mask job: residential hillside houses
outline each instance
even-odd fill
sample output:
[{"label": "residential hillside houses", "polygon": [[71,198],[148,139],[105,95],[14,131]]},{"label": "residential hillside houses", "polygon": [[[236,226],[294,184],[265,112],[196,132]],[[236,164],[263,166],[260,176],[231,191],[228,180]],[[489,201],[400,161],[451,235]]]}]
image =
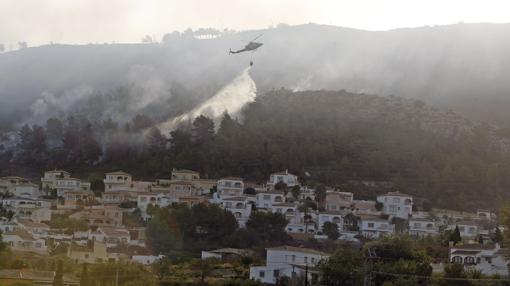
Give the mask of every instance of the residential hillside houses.
[{"label": "residential hillside houses", "polygon": [[413,204],[413,200],[412,196],[399,192],[390,192],[383,195],[377,196],[377,202],[383,204],[382,212],[387,215],[391,217],[396,217],[404,219],[408,219],[412,213]]},{"label": "residential hillside houses", "polygon": [[[287,171],[273,173],[263,183],[247,181],[240,177],[225,177],[216,179],[202,178],[198,172],[182,169],[172,169],[167,177],[149,181],[135,180],[131,174],[121,171],[109,172],[104,175],[104,191],[92,190],[90,182],[75,178],[68,171],[56,170],[45,172],[38,183],[15,176],[0,178],[1,205],[7,215],[0,219],[0,228],[3,238],[13,250],[46,253],[62,245],[67,247],[66,256],[79,263],[91,263],[117,261],[125,259],[148,264],[154,262],[158,255],[152,255],[146,248],[144,222],[151,219],[151,208],[184,204],[191,206],[198,204],[214,204],[231,213],[241,227],[245,227],[254,211],[280,214],[287,219],[286,232],[293,237],[324,239],[328,237],[324,227],[327,222],[335,225],[339,233],[339,240],[357,242],[405,233],[415,237],[437,236],[447,231],[458,229],[464,243],[472,243],[491,236],[498,221],[493,211],[480,209],[472,212],[461,212],[440,209],[416,210],[413,197],[397,190],[374,196],[374,200],[360,200],[355,193],[330,188],[320,196],[314,187],[300,184],[299,178]],[[308,264],[310,279],[314,279],[313,267],[322,260],[328,258],[327,254],[313,250],[288,246],[268,248],[265,266],[255,266],[250,269],[250,278],[274,285],[280,277],[302,275],[305,268]],[[450,249],[450,259],[464,263],[468,267],[489,273],[505,274],[506,250],[494,246],[489,249],[465,249],[459,246]],[[82,222],[86,228],[71,232],[52,227],[55,220],[73,219]],[[204,252],[206,256],[223,258],[237,255],[233,248]],[[143,249],[148,253],[135,253],[137,259],[127,250],[130,246]]]},{"label": "residential hillside houses", "polygon": [[16,186],[26,184],[30,184],[30,180],[29,180],[25,178],[14,176],[10,176],[6,177],[0,177],[0,194],[14,193],[15,191]]},{"label": "residential hillside houses", "polygon": [[328,254],[316,250],[289,246],[280,246],[266,249],[266,265],[262,266],[254,266],[250,267],[250,279],[259,281],[263,283],[272,284],[276,284],[279,278],[286,276],[291,278],[304,276],[306,272],[308,280],[312,282],[313,286],[318,280],[318,276],[317,272],[313,270],[320,262],[329,258]]},{"label": "residential hillside houses", "polygon": [[283,183],[284,184],[288,187],[292,187],[298,185],[299,185],[298,178],[297,176],[292,174],[287,171],[289,170],[284,171],[271,174],[267,184],[269,188],[272,188],[279,183]]},{"label": "residential hillside houses", "polygon": [[509,273],[508,267],[509,257],[510,253],[508,249],[503,249],[497,244],[488,244],[484,245],[477,244],[465,245],[449,248],[449,258],[450,262],[462,264],[466,270],[475,270],[487,275],[498,275],[506,277]]}]

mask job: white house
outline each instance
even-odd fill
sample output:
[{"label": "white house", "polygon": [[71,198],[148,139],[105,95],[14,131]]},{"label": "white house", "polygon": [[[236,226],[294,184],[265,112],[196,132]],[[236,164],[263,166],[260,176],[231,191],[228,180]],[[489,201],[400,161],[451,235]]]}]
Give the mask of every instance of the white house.
[{"label": "white house", "polygon": [[285,231],[289,233],[302,233],[313,234],[317,233],[317,230],[316,225],[313,221],[307,222],[301,221],[303,222],[291,222],[286,225]]},{"label": "white house", "polygon": [[24,205],[17,205],[19,206],[14,209],[15,214],[15,218],[20,219],[27,219],[36,222],[50,221],[52,213],[50,208],[46,207],[40,207],[33,204],[26,204]]},{"label": "white house", "polygon": [[244,227],[250,216],[252,209],[252,205],[248,198],[244,196],[239,197],[234,197],[224,198],[220,206],[226,210],[230,211],[234,216],[238,222],[239,226]]},{"label": "white house", "polygon": [[44,239],[47,237],[50,230],[50,227],[46,224],[40,222],[36,222],[31,220],[25,219],[17,219],[18,224],[24,229],[34,236],[35,238],[39,238]]},{"label": "white house", "polygon": [[505,277],[509,275],[508,266],[508,255],[510,254],[508,249],[503,249],[497,244],[483,245],[478,244],[474,245],[464,245],[450,248],[449,253],[449,258],[450,262],[463,264],[466,270],[472,269],[477,270],[486,275],[495,275],[497,274]]},{"label": "white house", "polygon": [[142,216],[144,219],[148,219],[149,217],[147,213],[147,209],[150,205],[154,206],[165,207],[171,204],[171,200],[167,197],[166,193],[160,192],[143,192],[137,194],[137,207],[141,210]]},{"label": "white house", "polygon": [[88,182],[82,182],[80,179],[68,177],[69,178],[56,179],[54,186],[54,189],[58,190],[57,191],[57,196],[59,196],[64,197],[67,192],[84,191],[90,191],[90,183]]},{"label": "white house", "polygon": [[116,190],[125,191],[131,191],[134,187],[133,181],[131,175],[125,172],[121,171],[115,171],[117,172],[113,172],[107,173],[105,174],[105,178],[103,181],[105,185],[105,191],[118,191]]},{"label": "white house", "polygon": [[324,231],[323,230],[324,223],[329,222],[334,223],[338,226],[338,230],[341,231],[343,230],[343,220],[342,215],[338,212],[319,212],[317,221],[320,231]]},{"label": "white house", "polygon": [[325,203],[325,207],[326,211],[334,211],[332,212],[339,211],[345,209],[352,209],[354,200],[353,193],[349,192],[328,191],[326,192]]},{"label": "white house", "polygon": [[47,252],[47,247],[44,239],[37,239],[31,234],[27,230],[20,228],[13,231],[6,232],[2,234],[4,242],[14,250],[21,251],[27,251],[45,253]]},{"label": "white house", "polygon": [[260,192],[256,194],[256,204],[257,208],[264,208],[268,209],[269,208],[274,204],[280,204],[285,202],[285,200],[283,192],[273,191],[267,191],[263,192]]},{"label": "white house", "polygon": [[382,236],[392,235],[395,230],[395,226],[389,223],[387,219],[381,218],[380,216],[366,215],[361,215],[358,224],[359,230],[361,234],[366,237],[374,238],[378,238]]},{"label": "white house", "polygon": [[377,202],[382,203],[383,207],[382,212],[392,217],[397,217],[405,219],[408,219],[411,214],[412,214],[413,200],[412,196],[399,192],[389,192],[389,193],[382,195],[377,196]]},{"label": "white house", "polygon": [[439,234],[439,226],[436,220],[424,218],[414,218],[414,217],[409,219],[408,224],[408,231],[410,235],[417,236],[427,236],[429,235],[434,236]]},{"label": "white house", "polygon": [[298,178],[297,176],[292,174],[287,171],[289,170],[284,171],[271,174],[268,183],[267,181],[267,186],[273,189],[275,185],[279,183],[283,183],[287,185],[288,187],[292,187],[298,185],[299,185]]},{"label": "white house", "polygon": [[39,207],[50,208],[51,206],[51,202],[47,200],[41,199],[26,198],[22,197],[15,196],[11,197],[7,197],[2,199],[2,205],[9,208],[13,208],[14,209],[18,207],[27,205],[31,205]]},{"label": "white house", "polygon": [[291,203],[275,203],[270,206],[269,209],[271,212],[276,213],[282,214],[289,218],[296,216],[297,212],[297,204]]},{"label": "white house", "polygon": [[41,194],[39,190],[39,186],[35,184],[31,183],[22,183],[24,184],[19,184],[15,186],[14,185],[14,190],[13,192],[15,196],[23,197],[28,198],[34,198],[34,199],[40,196]]},{"label": "white house", "polygon": [[14,191],[15,186],[22,184],[25,184],[30,183],[30,180],[21,177],[13,176],[8,176],[6,177],[0,177],[0,193],[4,194],[10,192],[8,193],[13,193]]},{"label": "white house", "polygon": [[160,255],[157,256],[153,255],[134,255],[131,257],[131,261],[147,266],[152,264],[159,260],[163,259],[165,256],[160,254]]},{"label": "white house", "polygon": [[250,279],[257,280],[263,283],[272,284],[277,283],[278,279],[285,276],[290,278],[304,276],[305,268],[309,269],[307,278],[312,282],[318,280],[318,273],[311,270],[322,260],[328,259],[329,255],[319,251],[311,249],[287,246],[267,248],[266,266],[254,266],[250,267]]},{"label": "white house", "polygon": [[55,169],[56,170],[46,171],[41,179],[42,185],[42,189],[51,189],[49,190],[56,188],[56,181],[60,179],[70,178],[71,174],[68,172],[63,170],[59,170]]},{"label": "white house", "polygon": [[114,247],[122,244],[127,245],[130,241],[130,234],[128,230],[124,228],[120,227],[112,227],[102,226],[98,227],[96,231],[90,231],[88,235],[88,239],[97,241],[105,243],[109,247]]},{"label": "white house", "polygon": [[180,169],[176,169],[174,168],[171,173],[171,180],[176,181],[192,181],[199,180],[201,175],[197,172],[192,170]]},{"label": "white house", "polygon": [[217,196],[221,199],[231,197],[236,197],[243,196],[244,188],[244,183],[242,178],[234,177],[228,177],[218,180],[217,185]]},{"label": "white house", "polygon": [[12,232],[18,229],[23,227],[16,222],[14,221],[7,221],[7,219],[4,220],[0,220],[0,232],[3,233],[8,232]]}]

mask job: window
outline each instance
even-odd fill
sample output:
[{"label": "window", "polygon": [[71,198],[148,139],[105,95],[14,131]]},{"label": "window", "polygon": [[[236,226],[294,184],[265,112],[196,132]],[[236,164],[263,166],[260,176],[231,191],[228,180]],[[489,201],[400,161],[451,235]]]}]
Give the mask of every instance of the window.
[{"label": "window", "polygon": [[262,278],[266,277],[265,276],[265,271],[260,271],[259,273],[259,277]]},{"label": "window", "polygon": [[270,200],[270,195],[263,195],[263,200]]},{"label": "window", "polygon": [[308,263],[308,257],[305,256],[304,259],[304,263]]},{"label": "window", "polygon": [[470,227],[468,231],[470,234],[474,234],[476,231],[475,227]]},{"label": "window", "polygon": [[414,223],[414,228],[420,228],[421,226],[421,224],[419,223]]},{"label": "window", "polygon": [[464,263],[467,264],[474,264],[475,260],[474,257],[465,257],[464,259]]},{"label": "window", "polygon": [[452,259],[452,262],[457,263],[462,263],[463,261],[462,257],[458,256],[454,256]]},{"label": "window", "polygon": [[374,228],[374,223],[368,223],[367,226],[369,228]]},{"label": "window", "polygon": [[274,270],[273,272],[273,276],[276,278],[278,278],[280,273],[279,274],[279,270]]},{"label": "window", "polygon": [[460,225],[459,230],[460,232],[464,232],[465,231],[465,227],[461,226]]},{"label": "window", "polygon": [[395,203],[399,204],[400,202],[400,198],[393,198],[393,203]]}]

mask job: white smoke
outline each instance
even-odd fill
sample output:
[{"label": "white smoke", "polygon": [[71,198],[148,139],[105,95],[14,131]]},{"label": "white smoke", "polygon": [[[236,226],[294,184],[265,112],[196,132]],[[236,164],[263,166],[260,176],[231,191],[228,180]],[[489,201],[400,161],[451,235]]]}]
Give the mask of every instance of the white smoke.
[{"label": "white smoke", "polygon": [[235,78],[212,97],[190,111],[186,113],[162,123],[158,126],[163,132],[168,132],[177,128],[179,124],[191,121],[200,115],[204,115],[216,120],[220,118],[224,112],[228,112],[233,118],[236,118],[243,107],[247,104],[254,101],[256,96],[256,85],[249,73],[250,68],[245,68],[240,75]]},{"label": "white smoke", "polygon": [[162,77],[153,67],[145,65],[134,65],[127,71],[124,81],[126,85],[130,87],[127,92],[123,97],[117,97],[105,104],[96,104],[92,103],[95,97],[102,96],[95,88],[87,85],[83,85],[70,89],[59,95],[44,91],[29,107],[30,115],[20,124],[44,124],[46,120],[53,117],[58,118],[64,118],[71,114],[78,112],[90,117],[89,119],[96,120],[100,120],[111,119],[117,122],[125,123],[138,114],[143,113],[151,104],[156,105],[171,97],[170,86],[169,81]]},{"label": "white smoke", "polygon": [[30,108],[31,116],[23,123],[34,124],[40,124],[44,125],[47,119],[51,117],[55,117],[58,118],[64,116],[68,111],[71,108],[79,101],[89,96],[93,93],[94,89],[89,86],[83,85],[67,91],[58,97],[49,92],[43,92],[40,97],[31,104]]}]

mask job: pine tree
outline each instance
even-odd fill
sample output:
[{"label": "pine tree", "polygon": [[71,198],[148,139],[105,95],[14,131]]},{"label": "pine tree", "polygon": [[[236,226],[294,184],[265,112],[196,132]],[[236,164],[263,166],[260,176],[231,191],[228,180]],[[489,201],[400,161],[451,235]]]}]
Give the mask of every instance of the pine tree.
[{"label": "pine tree", "polygon": [[462,240],[458,226],[456,226],[454,231],[451,234],[449,238],[449,241],[452,241],[454,245],[455,245]]},{"label": "pine tree", "polygon": [[502,243],[503,241],[503,235],[500,229],[498,228],[500,227],[496,227],[494,238],[494,242],[497,243]]}]

